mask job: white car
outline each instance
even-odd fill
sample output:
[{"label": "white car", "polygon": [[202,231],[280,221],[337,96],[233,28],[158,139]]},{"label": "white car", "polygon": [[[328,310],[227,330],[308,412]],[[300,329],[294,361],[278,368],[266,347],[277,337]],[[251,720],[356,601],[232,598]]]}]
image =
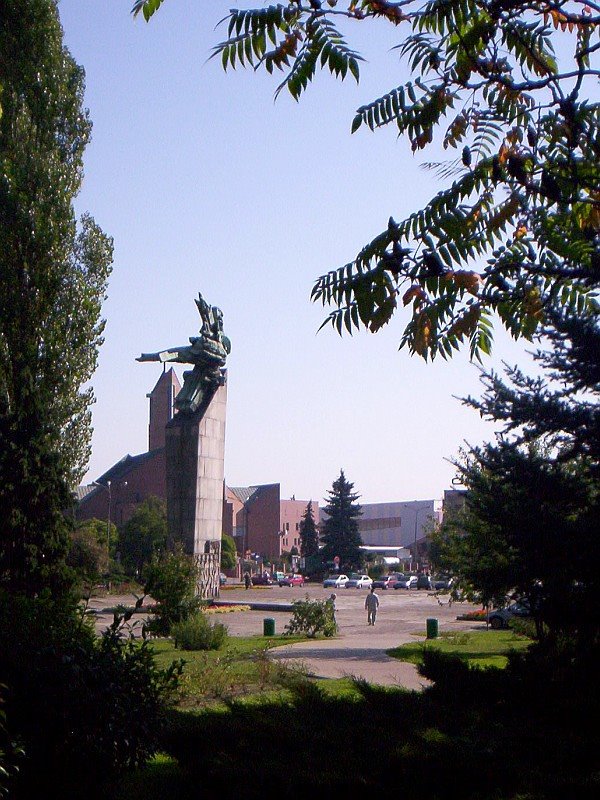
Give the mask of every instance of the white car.
[{"label": "white car", "polygon": [[331,575],[326,578],[323,583],[324,588],[330,587],[337,588],[344,588],[348,580],[348,576],[344,574],[338,575]]},{"label": "white car", "polygon": [[365,588],[370,589],[372,585],[372,579],[368,575],[364,574],[351,573],[350,577],[345,584],[345,588]]}]

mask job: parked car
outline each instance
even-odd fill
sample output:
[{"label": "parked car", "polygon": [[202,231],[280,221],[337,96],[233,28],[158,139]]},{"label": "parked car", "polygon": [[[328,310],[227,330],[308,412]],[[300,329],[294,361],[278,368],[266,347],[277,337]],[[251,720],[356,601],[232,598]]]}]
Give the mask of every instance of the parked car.
[{"label": "parked car", "polygon": [[398,578],[393,586],[394,590],[401,589],[405,589],[416,588],[417,583],[418,579],[416,575],[403,575]]},{"label": "parked car", "polygon": [[372,585],[374,588],[385,589],[393,588],[394,585],[400,574],[396,573],[378,578],[373,580]]},{"label": "parked car", "polygon": [[421,574],[417,576],[417,580],[416,589],[433,589],[433,584],[430,576],[425,574]]},{"label": "parked car", "polygon": [[285,586],[291,587],[300,586],[304,586],[305,579],[303,575],[296,573],[292,573],[294,574],[289,574],[278,580],[278,584],[280,587]]},{"label": "parked car", "polygon": [[351,573],[348,580],[345,584],[345,588],[371,588],[372,580],[369,576],[365,574]]},{"label": "parked car", "polygon": [[531,615],[531,610],[529,604],[525,601],[520,601],[511,604],[504,608],[496,609],[489,613],[488,618],[489,625],[495,630],[508,628],[510,620],[516,617],[527,617]]},{"label": "parked car", "polygon": [[434,580],[434,590],[449,590],[454,583],[454,578],[441,576]]},{"label": "parked car", "polygon": [[271,577],[268,573],[264,573],[260,574],[252,575],[251,581],[253,586],[266,585],[272,585],[273,581]]},{"label": "parked car", "polygon": [[335,588],[343,588],[348,580],[348,576],[344,574],[340,574],[338,575],[330,575],[324,580],[323,585],[324,588],[332,587]]}]

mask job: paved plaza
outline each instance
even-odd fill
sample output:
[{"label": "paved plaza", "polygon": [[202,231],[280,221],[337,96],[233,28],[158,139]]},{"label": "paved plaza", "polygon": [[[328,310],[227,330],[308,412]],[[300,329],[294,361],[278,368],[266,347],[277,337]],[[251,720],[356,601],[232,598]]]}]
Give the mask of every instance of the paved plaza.
[{"label": "paved plaza", "polygon": [[[311,675],[330,678],[350,676],[361,677],[372,683],[401,686],[418,690],[427,684],[427,680],[418,675],[415,666],[389,657],[384,652],[405,642],[425,640],[426,622],[428,618],[438,619],[439,632],[481,629],[482,624],[456,620],[457,615],[477,607],[467,604],[449,603],[448,596],[438,596],[424,590],[378,590],[380,604],[375,627],[367,625],[367,616],[364,607],[366,590],[342,589],[336,591],[337,620],[340,633],[334,638],[288,645],[270,650],[271,657],[306,669]],[[272,587],[254,587],[246,591],[243,586],[226,587],[221,590],[220,600],[224,602],[258,604],[268,607],[229,612],[218,617],[227,627],[231,636],[263,635],[265,617],[274,619],[276,634],[282,633],[291,616],[290,603],[303,598],[326,600],[332,591],[310,582],[304,588]],[[129,596],[94,598],[91,605],[97,612],[96,625],[99,632],[112,621],[112,615],[101,610],[118,602],[130,606],[136,598]],[[272,610],[280,605],[284,610]]]}]

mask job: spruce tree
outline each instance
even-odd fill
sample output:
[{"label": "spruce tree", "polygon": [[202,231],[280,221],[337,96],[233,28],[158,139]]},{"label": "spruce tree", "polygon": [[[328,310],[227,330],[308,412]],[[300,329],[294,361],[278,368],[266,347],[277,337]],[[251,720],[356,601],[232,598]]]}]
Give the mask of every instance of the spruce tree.
[{"label": "spruce tree", "polygon": [[73,502],[71,491],[84,472],[90,454],[92,389],[82,389],[94,372],[104,324],[100,314],[112,257],[112,243],[88,215],[77,228],[73,206],[83,178],[82,157],[92,128],[83,106],[84,74],[63,44],[63,35],[55,0],[4,0],[0,6],[0,456],[0,516],[4,526],[0,542],[0,584],[36,595],[45,585],[58,592],[68,579],[62,568],[68,544],[68,514]]},{"label": "spruce tree", "polygon": [[311,557],[319,554],[319,539],[312,506],[312,501],[309,501],[301,520],[299,532],[300,534],[300,553],[302,557]]},{"label": "spruce tree", "polygon": [[600,373],[597,357],[600,329],[597,315],[572,316],[554,308],[547,333],[548,348],[539,350],[534,356],[548,377],[532,378],[515,368],[506,368],[506,378],[489,372],[481,376],[486,389],[482,400],[464,399],[484,416],[505,426],[494,442],[471,449],[455,462],[463,483],[469,489],[466,514],[456,524],[463,530],[441,530],[441,550],[464,579],[479,592],[484,601],[498,603],[514,592],[532,601],[540,634],[544,625],[553,633],[565,631],[592,642],[600,633],[597,615],[589,613],[599,588],[596,565],[599,557],[597,522],[600,512],[598,482],[600,443],[599,413]]},{"label": "spruce tree", "polygon": [[338,479],[333,482],[332,488],[328,493],[327,503],[324,509],[326,516],[321,537],[324,546],[322,551],[323,561],[332,562],[336,556],[340,558],[340,569],[345,570],[359,569],[363,562],[363,554],[360,548],[362,541],[358,526],[358,519],[362,513],[361,507],[358,503],[359,495],[353,492],[354,484],[346,480],[343,470],[341,470]]}]

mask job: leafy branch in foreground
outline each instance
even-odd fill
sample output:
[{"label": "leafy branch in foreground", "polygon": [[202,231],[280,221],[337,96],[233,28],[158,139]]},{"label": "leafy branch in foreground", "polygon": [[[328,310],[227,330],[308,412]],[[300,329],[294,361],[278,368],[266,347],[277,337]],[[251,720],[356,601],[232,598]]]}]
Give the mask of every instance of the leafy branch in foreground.
[{"label": "leafy branch in foreground", "polygon": [[[455,178],[421,210],[399,223],[393,220],[348,263],[317,278],[311,299],[334,308],[325,320],[341,333],[363,327],[375,333],[404,306],[409,316],[400,345],[426,358],[447,357],[466,343],[475,359],[491,350],[493,316],[515,337],[531,338],[546,318],[546,309],[557,300],[576,314],[591,309],[600,274],[600,105],[589,99],[600,75],[597,62],[600,45],[600,5],[582,0],[514,0],[429,0],[327,2],[294,0],[288,3],[247,10],[232,9],[228,17],[228,38],[213,49],[225,66],[288,70],[276,93],[286,87],[297,100],[321,67],[344,79],[350,72],[358,81],[360,56],[348,47],[334,22],[383,20],[403,31],[397,48],[413,76],[357,110],[351,131],[365,126],[372,130],[391,124],[408,139],[414,152],[426,149],[440,133],[443,148],[461,152],[447,163],[429,165],[442,179]],[[135,3],[134,14],[142,10],[148,20],[162,0]]]}]

